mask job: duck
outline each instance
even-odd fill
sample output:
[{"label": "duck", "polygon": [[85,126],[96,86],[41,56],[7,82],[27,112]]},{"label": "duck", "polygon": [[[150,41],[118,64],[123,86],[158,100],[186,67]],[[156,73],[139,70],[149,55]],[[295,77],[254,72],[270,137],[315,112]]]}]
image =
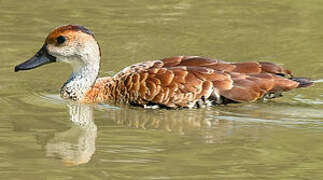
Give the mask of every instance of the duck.
[{"label": "duck", "polygon": [[197,108],[223,104],[249,102],[254,102],[261,99],[269,99],[281,96],[281,92],[312,85],[314,82],[307,78],[297,78],[293,76],[291,71],[273,63],[267,62],[230,62],[197,56],[177,56],[156,60],[147,61],[131,65],[125,68],[111,77],[98,77],[100,68],[101,53],[99,44],[96,39],[93,32],[81,25],[64,25],[58,27],[49,33],[42,47],[34,56],[14,68],[14,72],[33,69],[49,63],[60,62],[66,63],[72,65],[72,72],[69,78],[63,85],[60,90],[60,96],[65,99],[85,104],[112,103],[117,103],[140,106],[147,108]]}]

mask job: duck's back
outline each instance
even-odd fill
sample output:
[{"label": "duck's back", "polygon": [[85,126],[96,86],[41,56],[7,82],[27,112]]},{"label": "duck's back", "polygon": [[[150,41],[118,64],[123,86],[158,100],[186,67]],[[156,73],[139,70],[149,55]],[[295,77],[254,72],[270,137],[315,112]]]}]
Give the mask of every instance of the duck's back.
[{"label": "duck's back", "polygon": [[306,79],[293,79],[290,71],[272,63],[260,62],[230,63],[218,60],[192,56],[177,56],[160,60],[150,61],[133,65],[124,69],[113,77],[104,78],[98,79],[96,83],[83,99],[83,102],[89,103],[106,102],[110,101],[119,102],[148,107],[167,107],[171,108],[186,107],[201,107],[213,104],[222,104],[232,102],[251,102],[270,95],[300,87],[306,86],[312,83]]}]

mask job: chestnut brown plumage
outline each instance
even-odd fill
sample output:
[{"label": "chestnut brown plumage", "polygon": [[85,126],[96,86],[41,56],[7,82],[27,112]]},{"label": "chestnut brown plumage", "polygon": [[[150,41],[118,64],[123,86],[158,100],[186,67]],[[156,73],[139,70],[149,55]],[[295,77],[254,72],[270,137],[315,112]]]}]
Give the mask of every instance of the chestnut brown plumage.
[{"label": "chestnut brown plumage", "polygon": [[151,105],[157,105],[170,108],[189,107],[201,107],[211,104],[221,104],[229,102],[252,102],[258,99],[278,93],[296,88],[310,85],[311,83],[307,78],[300,81],[293,80],[291,72],[273,63],[260,62],[230,63],[218,60],[192,56],[178,56],[160,60],[150,61],[133,65],[124,69],[113,77],[100,78],[82,100],[85,103],[114,102],[125,103],[144,106]]}]

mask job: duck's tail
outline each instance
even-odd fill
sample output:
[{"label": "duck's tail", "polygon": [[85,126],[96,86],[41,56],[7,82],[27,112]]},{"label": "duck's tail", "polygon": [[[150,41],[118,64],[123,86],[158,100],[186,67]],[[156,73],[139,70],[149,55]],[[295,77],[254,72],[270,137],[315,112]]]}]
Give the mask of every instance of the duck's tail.
[{"label": "duck's tail", "polygon": [[323,81],[323,79],[318,79],[320,80],[313,80],[314,83],[322,83]]},{"label": "duck's tail", "polygon": [[[317,82],[312,80],[311,79],[302,77],[293,77],[291,78],[290,79],[299,83],[298,87],[296,88],[301,88],[310,86],[314,84],[315,83]],[[321,80],[322,81],[323,83],[323,80]]]}]

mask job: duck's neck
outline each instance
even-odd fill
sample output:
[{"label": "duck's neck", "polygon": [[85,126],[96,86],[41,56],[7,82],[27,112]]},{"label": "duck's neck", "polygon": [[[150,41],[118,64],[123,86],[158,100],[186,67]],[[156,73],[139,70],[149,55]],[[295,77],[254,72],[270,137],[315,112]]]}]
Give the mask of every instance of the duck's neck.
[{"label": "duck's neck", "polygon": [[[83,98],[87,91],[89,91],[96,80],[99,72],[99,61],[96,59],[92,61],[91,60],[86,62],[97,62],[98,62],[98,63],[91,64],[87,64],[83,63],[84,62],[80,60],[76,60],[72,62],[73,71],[68,80],[66,81],[61,89],[61,96],[66,99],[71,99],[77,101],[78,101]],[[98,58],[100,57],[92,57],[94,58]]]}]

